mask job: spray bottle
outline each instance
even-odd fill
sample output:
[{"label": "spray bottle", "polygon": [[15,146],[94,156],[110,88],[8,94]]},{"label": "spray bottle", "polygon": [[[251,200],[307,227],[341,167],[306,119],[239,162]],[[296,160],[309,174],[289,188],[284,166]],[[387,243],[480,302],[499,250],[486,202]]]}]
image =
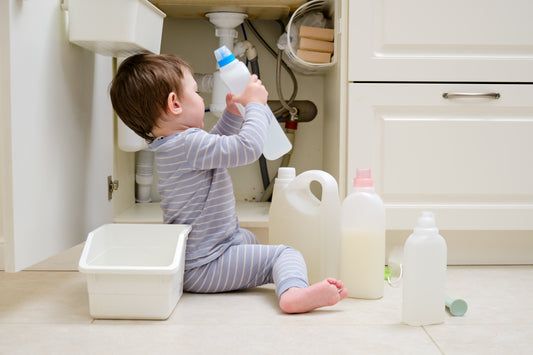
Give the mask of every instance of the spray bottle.
[{"label": "spray bottle", "polygon": [[432,212],[422,212],[414,231],[408,238],[404,245],[403,278],[402,321],[409,325],[417,326],[442,323],[445,315],[445,280],[447,257],[447,248],[445,240],[439,235],[434,216]]},{"label": "spray bottle", "polygon": [[383,297],[384,289],[385,241],[385,210],[382,200],[375,192],[370,169],[358,169],[354,184],[353,192],[345,198],[342,205],[341,214],[341,252],[340,277],[349,292],[348,297],[368,299],[377,299]]},{"label": "spray bottle", "polygon": [[[251,75],[244,63],[236,59],[233,54],[225,45],[215,50],[215,56],[220,67],[220,75],[222,80],[229,89],[232,94],[239,94],[243,92],[246,87]],[[263,152],[266,159],[271,160],[276,160],[291,150],[292,146],[273,114],[268,107],[270,114],[270,121]],[[242,105],[238,105],[242,116],[245,117],[245,112]]]}]

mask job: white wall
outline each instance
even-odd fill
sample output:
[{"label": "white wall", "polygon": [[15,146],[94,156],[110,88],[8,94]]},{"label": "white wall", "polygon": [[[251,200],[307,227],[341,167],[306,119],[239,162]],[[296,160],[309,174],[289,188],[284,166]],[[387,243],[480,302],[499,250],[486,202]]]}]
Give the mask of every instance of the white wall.
[{"label": "white wall", "polygon": [[[8,118],[10,115],[9,75],[9,62],[8,58],[9,50],[9,3],[6,1],[0,1],[0,132],[10,132],[10,126]],[[10,136],[4,133],[2,139],[0,139],[0,227],[4,225],[4,215],[5,211],[4,206],[7,193],[7,158],[6,153],[10,144]],[[5,240],[5,232],[3,227],[0,230],[0,269],[4,268],[4,254],[3,252]]]},{"label": "white wall", "polygon": [[106,89],[112,77],[112,58],[101,57],[68,42],[67,14],[61,10],[61,0],[4,0],[0,6],[0,14],[2,34],[0,47],[2,58],[0,92],[2,99],[2,189],[3,231],[6,243],[6,269],[17,270],[34,263],[85,240],[88,231],[112,216],[111,203],[107,203],[106,176],[112,174],[112,110]]}]

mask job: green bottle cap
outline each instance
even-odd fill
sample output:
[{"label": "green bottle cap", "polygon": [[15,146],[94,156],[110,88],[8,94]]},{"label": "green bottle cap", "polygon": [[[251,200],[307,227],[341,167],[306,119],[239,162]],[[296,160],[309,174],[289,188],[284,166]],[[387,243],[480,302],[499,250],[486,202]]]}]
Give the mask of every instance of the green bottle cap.
[{"label": "green bottle cap", "polygon": [[389,267],[385,267],[385,275],[384,280],[386,281],[390,281],[392,273],[390,268]]},{"label": "green bottle cap", "polygon": [[466,312],[468,307],[466,302],[462,299],[452,299],[448,296],[446,296],[445,302],[446,306],[451,314],[454,316],[463,316]]}]

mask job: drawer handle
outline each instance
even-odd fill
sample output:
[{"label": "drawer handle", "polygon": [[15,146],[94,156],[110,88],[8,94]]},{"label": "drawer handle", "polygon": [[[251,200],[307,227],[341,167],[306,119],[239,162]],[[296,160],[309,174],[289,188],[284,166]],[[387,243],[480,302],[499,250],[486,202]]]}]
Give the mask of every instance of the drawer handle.
[{"label": "drawer handle", "polygon": [[500,93],[491,92],[487,93],[478,93],[456,92],[450,92],[448,93],[443,93],[442,97],[446,99],[463,98],[477,98],[484,97],[494,99],[499,99],[500,97]]}]

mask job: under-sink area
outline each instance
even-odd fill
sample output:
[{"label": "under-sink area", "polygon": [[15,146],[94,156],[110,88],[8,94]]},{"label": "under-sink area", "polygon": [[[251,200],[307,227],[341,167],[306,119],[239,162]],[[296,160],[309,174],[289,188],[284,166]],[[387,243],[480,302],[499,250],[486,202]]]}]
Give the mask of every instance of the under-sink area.
[{"label": "under-sink area", "polygon": [[205,17],[205,13],[216,12],[236,12],[248,14],[249,19],[273,20],[286,17],[300,6],[306,2],[306,0],[228,0],[223,2],[214,0],[151,0],[149,1],[166,13],[167,17],[177,17],[200,18]]},{"label": "under-sink area", "polygon": [[[225,1],[223,7],[219,1],[198,1],[150,0],[151,3],[166,14],[161,39],[161,53],[177,54],[186,61],[192,64],[195,74],[205,75],[217,70],[212,51],[223,42],[217,33],[219,26],[205,15],[215,12],[232,13],[246,13],[247,17],[266,42],[275,48],[278,39],[285,31],[280,24],[288,22],[292,14],[307,1],[303,0],[278,0],[274,1],[236,0]],[[295,71],[298,88],[298,100],[312,103],[316,110],[314,116],[308,121],[304,118],[299,123],[298,130],[294,132],[293,150],[290,155],[289,166],[295,167],[298,173],[310,170],[326,170],[323,159],[325,122],[328,118],[324,116],[326,94],[325,89],[326,75],[306,75]],[[133,193],[136,189],[136,166],[141,148],[129,151],[122,148],[120,131],[121,121],[115,116],[115,131],[119,132],[115,139],[114,179],[118,180],[119,189],[113,192],[113,223],[164,223],[156,189],[158,176],[155,167],[151,193],[153,202],[140,202]],[[282,159],[260,163],[228,169],[233,182],[237,214],[240,226],[252,231],[261,243],[268,244],[269,203],[270,198],[265,198],[265,168],[267,178],[272,186]],[[248,23],[244,22],[234,28],[236,42],[246,40],[251,41],[256,48],[261,67],[261,79],[269,91],[269,100],[279,100],[275,78],[276,70],[276,57],[272,56],[261,42]],[[282,90],[286,100],[293,89],[287,72],[282,72]],[[207,112],[204,120],[206,131],[217,122],[216,114]],[[208,92],[202,93],[207,109],[214,95]],[[202,38],[202,46],[188,38]]]}]

